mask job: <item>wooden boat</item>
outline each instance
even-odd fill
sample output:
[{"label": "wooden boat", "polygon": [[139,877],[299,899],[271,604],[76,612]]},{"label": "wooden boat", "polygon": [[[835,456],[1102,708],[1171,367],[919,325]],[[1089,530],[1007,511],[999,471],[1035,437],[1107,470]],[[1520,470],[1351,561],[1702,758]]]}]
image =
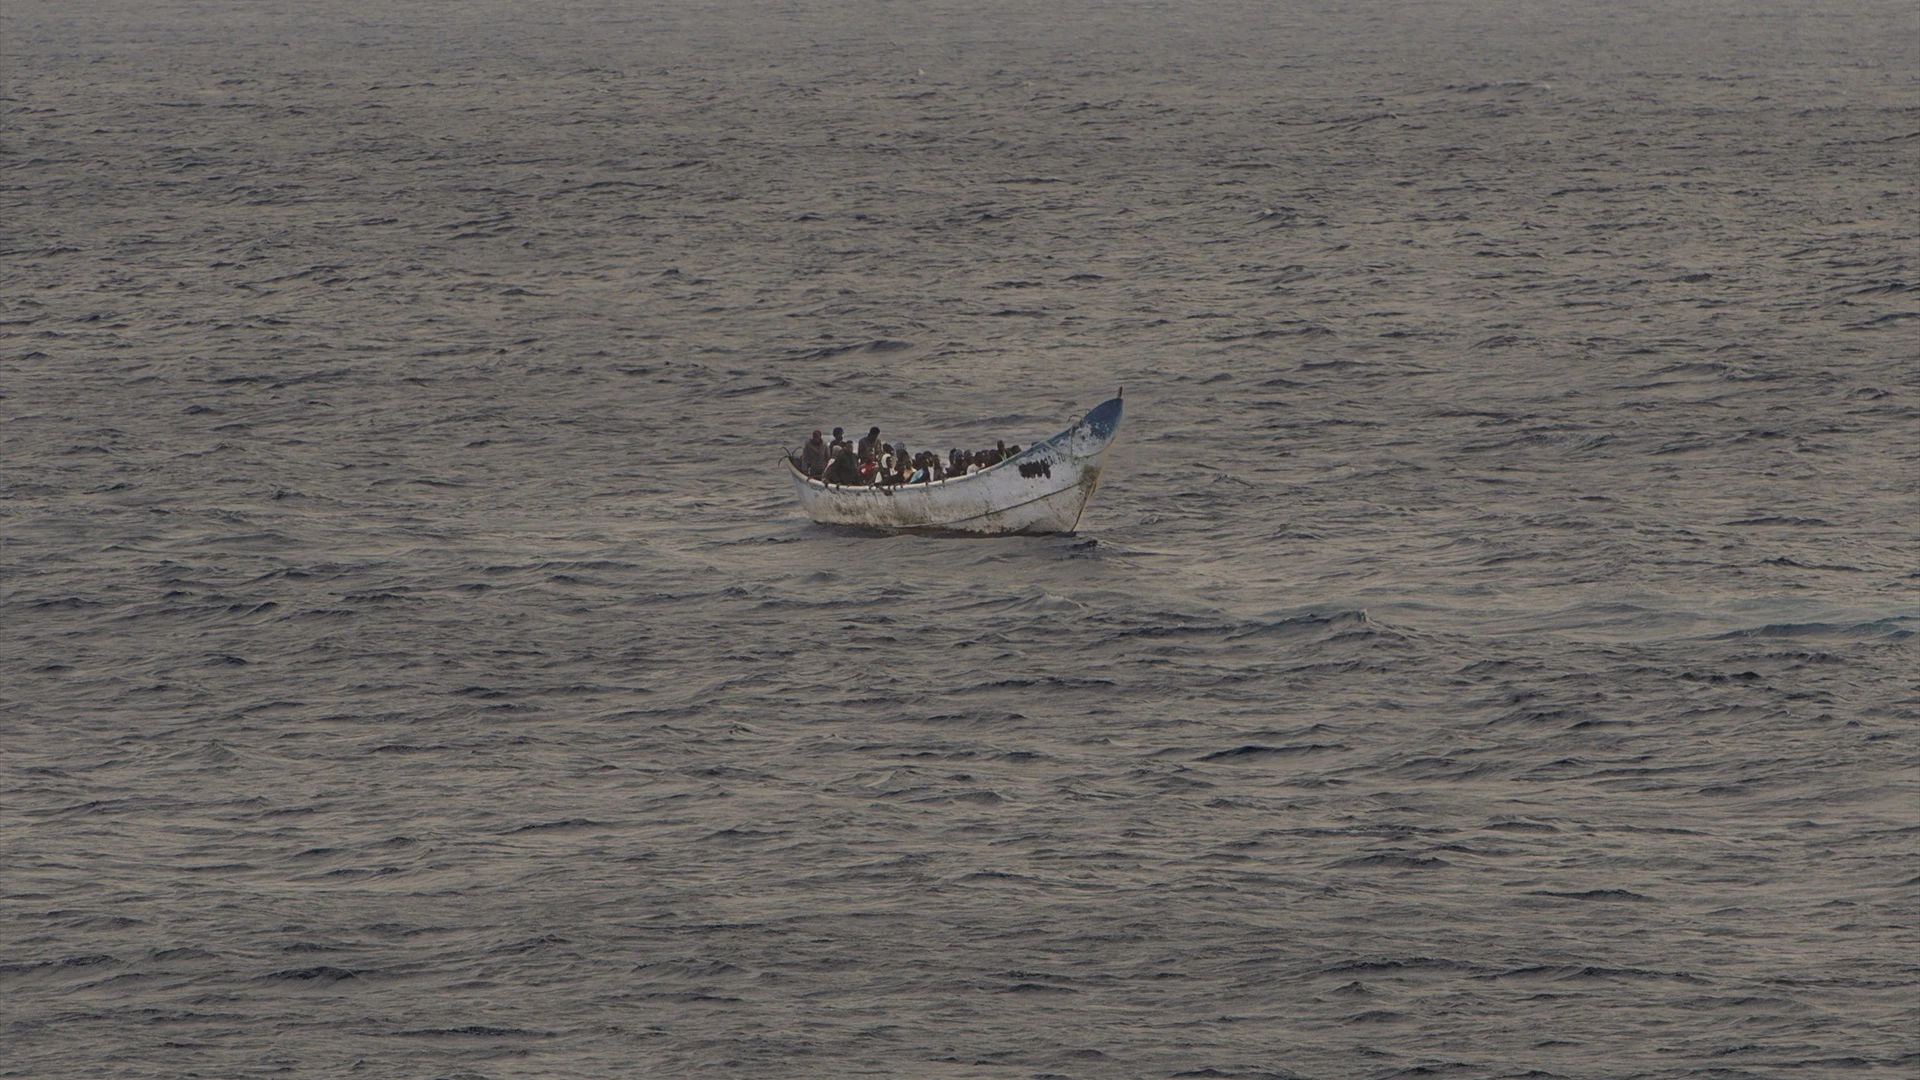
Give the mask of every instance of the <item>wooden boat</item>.
[{"label": "wooden boat", "polygon": [[895,530],[919,530],[998,534],[1071,533],[1075,528],[1100,479],[1105,452],[1113,441],[1122,413],[1122,399],[1117,396],[1098,405],[1068,429],[978,473],[923,483],[890,486],[836,485],[807,477],[789,456],[787,463],[802,508],[814,522]]}]

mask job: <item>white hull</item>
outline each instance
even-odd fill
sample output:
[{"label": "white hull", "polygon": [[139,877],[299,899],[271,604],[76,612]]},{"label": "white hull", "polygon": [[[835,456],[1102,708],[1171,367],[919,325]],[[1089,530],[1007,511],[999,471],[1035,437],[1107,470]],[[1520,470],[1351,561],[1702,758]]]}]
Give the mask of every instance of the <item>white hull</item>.
[{"label": "white hull", "polygon": [[926,530],[983,533],[1072,533],[1100,479],[1104,456],[1114,437],[1121,414],[1121,400],[1116,397],[1096,407],[1067,430],[979,473],[929,483],[881,487],[831,485],[809,478],[787,463],[803,510],[816,522],[891,530]]}]

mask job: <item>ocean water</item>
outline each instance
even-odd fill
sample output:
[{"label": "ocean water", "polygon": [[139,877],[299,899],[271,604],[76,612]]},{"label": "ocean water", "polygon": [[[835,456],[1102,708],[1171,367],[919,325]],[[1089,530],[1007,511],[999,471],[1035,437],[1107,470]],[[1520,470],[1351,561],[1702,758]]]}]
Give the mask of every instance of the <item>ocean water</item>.
[{"label": "ocean water", "polygon": [[[163,3],[15,0],[0,13],[0,1076],[477,1076],[1908,1078],[1920,1073],[1920,547],[1920,25],[1909,2],[972,3]],[[921,449],[1045,438],[1124,384],[1128,415],[1078,536],[992,539],[877,535],[807,523],[776,459],[814,427],[879,425]]]}]

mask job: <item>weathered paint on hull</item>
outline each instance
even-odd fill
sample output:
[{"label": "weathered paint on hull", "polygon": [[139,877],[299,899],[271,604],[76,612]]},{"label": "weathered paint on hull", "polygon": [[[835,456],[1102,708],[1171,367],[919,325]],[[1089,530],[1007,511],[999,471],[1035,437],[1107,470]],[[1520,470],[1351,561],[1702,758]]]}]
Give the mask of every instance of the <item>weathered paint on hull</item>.
[{"label": "weathered paint on hull", "polygon": [[1070,428],[989,469],[973,475],[930,483],[888,487],[836,486],[809,479],[788,464],[802,508],[815,522],[893,530],[957,531],[992,534],[1072,532],[1099,482],[1106,450],[1112,442],[1121,413],[1120,398],[1102,403]]}]

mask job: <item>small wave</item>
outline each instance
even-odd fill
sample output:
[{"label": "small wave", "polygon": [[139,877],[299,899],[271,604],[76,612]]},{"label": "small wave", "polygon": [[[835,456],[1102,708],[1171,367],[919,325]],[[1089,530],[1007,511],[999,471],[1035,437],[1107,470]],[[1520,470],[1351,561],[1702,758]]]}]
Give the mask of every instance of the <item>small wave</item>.
[{"label": "small wave", "polygon": [[[1321,338],[1338,336],[1336,331],[1328,327],[1316,324],[1308,324],[1283,328],[1269,328],[1238,334],[1227,334],[1210,337],[1209,341],[1222,342],[1261,340],[1286,337],[1298,337]],[[1327,367],[1332,365],[1308,363],[1301,366],[1305,368]]]},{"label": "small wave", "polygon": [[70,967],[87,967],[120,963],[117,958],[109,954],[81,954],[54,960],[0,963],[0,975],[26,973],[24,972]]},{"label": "small wave", "polygon": [[1515,820],[1490,823],[1481,828],[1491,831],[1552,834],[1560,831],[1557,827],[1544,823]]},{"label": "small wave", "polygon": [[1768,624],[1757,627],[1735,630],[1715,636],[1712,640],[1755,638],[1818,638],[1864,640],[1910,638],[1915,632],[1910,626],[1920,618],[1904,616],[1897,616],[1877,620],[1852,623],[1815,622]]},{"label": "small wave", "polygon": [[1409,855],[1394,853],[1377,854],[1351,857],[1329,864],[1334,867],[1380,867],[1414,869],[1433,869],[1451,867],[1451,863],[1437,857]]},{"label": "small wave", "polygon": [[556,821],[526,824],[507,830],[511,834],[539,831],[547,831],[594,827],[599,827],[603,823],[580,817],[576,817]]},{"label": "small wave", "polygon": [[1422,956],[1404,957],[1393,957],[1374,959],[1358,959],[1339,962],[1321,969],[1319,973],[1331,975],[1358,972],[1393,972],[1413,970],[1475,970],[1479,965],[1443,958]]},{"label": "small wave", "polygon": [[28,606],[34,609],[48,610],[53,609],[79,609],[105,606],[105,602],[74,596],[43,599],[30,602]]},{"label": "small wave", "polygon": [[1227,640],[1236,641],[1254,637],[1293,636],[1332,630],[1344,632],[1377,630],[1365,610],[1349,609],[1323,613],[1311,613],[1243,624],[1244,628],[1227,635]]},{"label": "small wave", "polygon": [[1685,361],[1669,364],[1653,370],[1643,377],[1644,381],[1625,384],[1618,389],[1643,389],[1672,384],[1686,378],[1746,381],[1756,377],[1751,371],[1731,363],[1715,360],[1711,361]]},{"label": "small wave", "polygon": [[1764,560],[1765,565],[1774,565],[1794,568],[1850,572],[1864,572],[1864,568],[1847,564],[1837,564],[1807,563],[1798,561],[1790,557],[1783,556]]},{"label": "small wave", "polygon": [[1250,744],[1206,754],[1194,760],[1203,761],[1226,760],[1244,760],[1263,757],[1308,754],[1324,751],[1349,749],[1345,744],[1329,744],[1308,743],[1275,746],[1269,745]]},{"label": "small wave", "polygon": [[260,978],[272,980],[330,982],[336,982],[359,977],[361,973],[355,970],[329,965],[320,965],[311,967],[289,969],[268,973]]},{"label": "small wave", "polygon": [[1497,80],[1463,84],[1449,84],[1445,89],[1463,93],[1477,93],[1491,91],[1549,91],[1553,88],[1550,83],[1528,80]]},{"label": "small wave", "polygon": [[462,1036],[495,1038],[500,1037],[519,1037],[550,1038],[558,1034],[550,1031],[537,1031],[519,1028],[477,1024],[451,1028],[427,1028],[398,1031],[392,1033],[397,1037],[453,1037]]},{"label": "small wave", "polygon": [[1848,331],[1855,331],[1875,329],[1891,326],[1902,321],[1912,319],[1920,319],[1920,311],[1887,313],[1864,321],[1845,325],[1841,329]]},{"label": "small wave", "polygon": [[1781,515],[1764,515],[1722,522],[1725,526],[1774,526],[1797,527],[1830,527],[1834,524],[1826,519]]},{"label": "small wave", "polygon": [[787,359],[799,361],[827,359],[860,351],[882,354],[894,353],[909,350],[914,347],[911,341],[887,338],[878,338],[865,341],[816,347],[812,349],[789,352]]},{"label": "small wave", "polygon": [[1494,979],[1533,978],[1560,981],[1611,981],[1625,979],[1655,981],[1676,981],[1697,984],[1706,984],[1708,980],[1685,971],[1667,971],[1630,967],[1611,967],[1596,965],[1530,965],[1487,976]]}]

